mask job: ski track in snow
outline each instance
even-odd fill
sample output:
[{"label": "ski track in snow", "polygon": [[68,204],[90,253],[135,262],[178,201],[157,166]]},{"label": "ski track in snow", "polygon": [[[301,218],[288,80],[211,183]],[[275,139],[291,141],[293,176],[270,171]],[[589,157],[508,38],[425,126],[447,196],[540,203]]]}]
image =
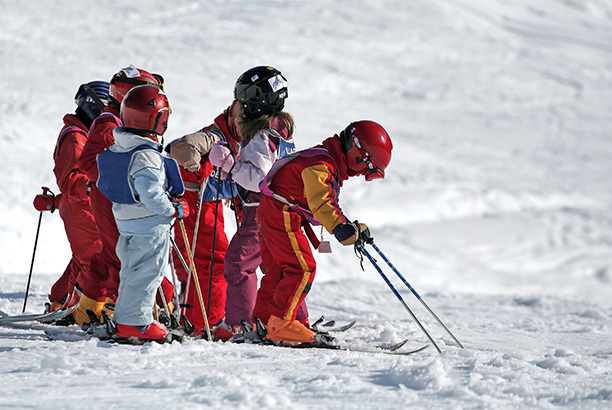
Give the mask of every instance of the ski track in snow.
[{"label": "ski track in snow", "polygon": [[[139,0],[124,4],[57,2],[23,2],[11,0],[0,3],[0,66],[4,97],[0,103],[0,246],[0,316],[21,313],[38,217],[30,202],[43,185],[56,190],[51,156],[63,114],[73,111],[72,97],[81,82],[108,78],[121,67],[131,63],[163,74],[172,109],[167,142],[209,124],[230,102],[234,81],[247,67],[263,64],[275,65],[289,78],[288,110],[296,117],[298,148],[311,146],[357,119],[374,119],[385,126],[394,140],[393,159],[382,182],[347,181],[340,200],[347,215],[369,225],[381,249],[466,347],[460,350],[388,268],[384,271],[445,353],[438,355],[433,347],[409,357],[346,351],[306,350],[188,341],[182,344],[125,346],[80,339],[77,329],[28,324],[0,327],[0,407],[33,408],[257,408],[396,409],[401,408],[486,409],[608,409],[612,402],[612,211],[610,131],[612,127],[612,7],[606,0],[510,1],[449,0],[440,2],[387,0],[284,2],[275,0],[195,3]],[[337,337],[348,346],[390,344],[409,338],[404,350],[419,347],[428,341],[366,259],[363,272],[352,251],[332,242],[333,254],[318,256],[318,275],[308,300],[312,321],[322,315],[341,323],[357,320],[357,325]],[[42,310],[48,291],[69,260],[70,251],[58,213],[43,216],[28,306],[30,313]],[[66,339],[49,341],[45,329]],[[230,236],[234,230],[230,217],[225,230]]]}]

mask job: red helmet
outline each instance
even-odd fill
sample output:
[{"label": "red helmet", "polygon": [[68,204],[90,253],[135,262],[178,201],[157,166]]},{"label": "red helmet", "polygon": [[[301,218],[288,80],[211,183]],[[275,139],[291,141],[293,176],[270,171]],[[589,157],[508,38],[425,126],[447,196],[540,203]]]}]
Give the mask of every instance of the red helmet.
[{"label": "red helmet", "polygon": [[385,175],[384,170],[388,165],[391,159],[391,152],[393,147],[391,139],[385,129],[377,123],[372,121],[364,120],[351,123],[340,134],[340,138],[342,142],[344,151],[346,155],[348,168],[359,175],[365,175],[368,182],[374,179],[384,178]]},{"label": "red helmet", "polygon": [[168,100],[164,92],[156,86],[146,85],[141,85],[133,88],[126,94],[121,104],[121,109],[120,114],[124,127],[132,130],[143,131],[149,134],[163,135],[167,128],[170,111]]},{"label": "red helmet", "polygon": [[111,78],[109,91],[110,97],[114,98],[118,103],[122,102],[127,92],[135,86],[147,84],[155,86],[163,90],[163,77],[158,74],[152,74],[145,70],[144,70],[131,65],[122,69]]}]

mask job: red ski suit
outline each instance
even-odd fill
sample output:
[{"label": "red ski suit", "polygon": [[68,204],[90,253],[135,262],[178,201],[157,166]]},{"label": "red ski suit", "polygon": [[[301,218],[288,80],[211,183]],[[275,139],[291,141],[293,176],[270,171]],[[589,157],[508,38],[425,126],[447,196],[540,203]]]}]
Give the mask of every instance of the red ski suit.
[{"label": "red ski suit", "polygon": [[[91,205],[102,243],[103,247],[92,259],[90,267],[87,273],[83,292],[87,297],[103,303],[107,297],[116,298],[119,281],[120,262],[115,252],[116,247],[119,236],[112,210],[112,203],[99,190],[94,183],[91,188]],[[116,127],[121,125],[118,108],[109,105],[104,111],[92,124],[89,135],[78,162],[79,167],[91,181],[96,182],[98,178],[97,157],[102,151],[114,143],[113,131]]]},{"label": "red ski suit", "polygon": [[[308,238],[302,229],[307,220],[286,204],[269,196],[265,196],[260,203],[257,213],[258,231],[262,257],[266,272],[261,282],[253,315],[266,323],[271,315],[287,320],[296,320],[297,309],[304,300],[311,288],[316,273],[316,263]],[[349,222],[341,210],[338,203],[339,190],[345,180],[349,177],[344,153],[338,135],[325,140],[320,147],[326,148],[332,158],[326,155],[318,155],[311,157],[299,156],[282,166],[273,177],[270,186],[271,190],[291,203],[311,211],[316,219],[332,234],[338,225]]]},{"label": "red ski suit", "polygon": [[[221,320],[225,315],[225,308],[227,284],[224,277],[224,259],[229,244],[224,228],[223,206],[221,200],[217,206],[215,201],[203,201],[197,236],[197,244],[191,244],[199,283],[204,301],[205,308],[207,308],[209,291],[210,291],[210,308],[207,312],[208,320],[211,325]],[[206,182],[212,171],[213,167],[208,159],[207,152],[203,152],[200,161],[200,169],[196,172],[187,172],[184,167],[180,165],[181,175],[185,184],[185,191],[184,198],[188,203],[191,211],[188,217],[183,220],[189,241],[193,241],[198,211],[198,194],[200,188],[204,189]],[[205,325],[195,284],[192,278],[188,292],[187,305],[191,306],[184,311],[188,320],[194,325],[196,332],[200,333]],[[211,125],[204,128],[204,132],[216,126],[223,133],[231,149],[235,151],[235,144],[240,141],[233,119],[229,114],[230,108],[217,117]],[[175,223],[175,240],[184,260],[189,263],[182,232],[179,223]],[[177,275],[181,282],[187,282],[187,274],[177,254],[173,252],[173,260]],[[214,254],[212,278],[212,287],[209,287],[215,218],[216,220],[216,232],[214,244]]]},{"label": "red ski suit", "polygon": [[63,117],[64,125],[56,145],[54,155],[55,164],[54,171],[58,186],[62,194],[62,199],[59,206],[59,213],[64,223],[65,229],[72,251],[72,258],[62,276],[52,287],[50,297],[51,302],[61,302],[65,295],[73,289],[75,284],[84,287],[85,274],[88,269],[93,255],[98,252],[102,247],[92,213],[88,191],[90,179],[78,169],[77,162],[87,138],[87,128],[77,116],[72,114],[68,114]]}]

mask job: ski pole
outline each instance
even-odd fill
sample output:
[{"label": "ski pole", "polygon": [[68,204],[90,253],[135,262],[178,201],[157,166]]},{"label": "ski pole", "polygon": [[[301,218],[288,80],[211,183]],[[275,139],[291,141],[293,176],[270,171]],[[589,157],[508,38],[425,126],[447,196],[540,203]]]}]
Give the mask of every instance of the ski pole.
[{"label": "ski pole", "polygon": [[[198,204],[197,202],[198,209],[196,221],[194,229],[193,240],[192,242],[193,246],[193,250],[194,254],[197,246],[197,239],[198,235],[201,216],[202,204],[203,200],[204,188],[203,184],[200,184],[198,194]],[[192,274],[192,267],[190,266],[188,267],[178,249],[176,246],[175,250],[177,254],[183,263],[184,268],[187,273],[187,277],[186,288],[184,294],[184,304],[186,304],[187,298],[189,294],[189,291]],[[184,314],[184,311],[181,313]]]},{"label": "ski pole", "polygon": [[[40,211],[37,227],[33,252],[28,278],[25,294],[23,308],[21,313],[25,313],[31,280],[32,276],[35,257],[41,224],[43,213],[43,211]],[[42,195],[47,195],[48,192],[53,197],[53,201],[55,201],[55,194],[47,187],[40,187],[43,191]],[[53,207],[51,211],[52,212],[56,209]]]},{"label": "ski pole", "polygon": [[[180,297],[179,292],[178,281],[176,271],[173,260],[172,261],[171,250],[169,257],[170,261],[171,273],[172,281],[174,289],[173,295],[174,309],[172,315],[174,315],[177,320],[177,322],[180,317],[181,312],[180,301]],[[171,233],[170,238],[173,246],[178,252],[178,249]]]},{"label": "ski pole", "polygon": [[164,309],[167,313],[169,315],[171,314],[168,303],[165,297],[162,286],[160,285],[158,288],[158,293],[162,302],[163,307]]},{"label": "ski pole", "polygon": [[240,226],[240,222],[238,214],[238,204],[236,200],[236,196],[240,194],[238,193],[234,193],[235,185],[235,184],[231,179],[231,173],[229,177],[229,178],[231,190],[233,208],[236,226],[238,229]]},{"label": "ski pole", "polygon": [[201,290],[199,280],[194,262],[193,255],[189,243],[184,223],[181,218],[179,221],[187,252],[190,263],[190,267],[193,271],[193,275],[194,285],[196,289],[205,324],[205,328],[208,340],[212,341],[212,338],[210,328]]},{"label": "ski pole", "polygon": [[[186,308],[188,307],[187,301],[188,291],[188,287],[190,282],[189,277],[187,284],[186,283],[187,288],[183,293],[183,303],[181,304],[178,295],[177,298],[177,304],[178,308],[176,310],[178,317],[176,317],[177,321],[182,318],[185,323],[189,320],[185,316],[186,312]],[[189,267],[178,247],[178,246],[172,236],[170,238],[174,249],[185,271],[189,271]],[[174,279],[176,284],[176,272],[173,271]],[[184,326],[187,328],[187,325]]]},{"label": "ski pole", "polygon": [[372,240],[370,244],[389,266],[402,281],[413,294],[422,304],[426,309],[449,334],[457,344],[460,348],[465,348],[448,328],[425,302],[417,292],[408,282],[395,266],[394,266],[379,248]]},{"label": "ski pole", "polygon": [[405,302],[401,295],[392,284],[379,266],[374,259],[365,248],[364,245],[359,245],[358,249],[365,255],[375,268],[392,291],[408,312],[423,332],[434,346],[438,352],[438,353],[442,353],[441,349],[438,346],[424,327],[412,311]]},{"label": "ski pole", "polygon": [[218,177],[215,205],[215,210],[214,214],[215,218],[213,229],[212,242],[211,256],[210,271],[208,292],[207,305],[207,311],[210,311],[210,306],[212,294],[212,284],[214,264],[214,254],[215,250],[217,229],[218,221],[218,215],[220,195],[221,183],[221,169],[219,166],[217,169],[217,179]]},{"label": "ski pole", "polygon": [[41,211],[39,216],[34,246],[29,273],[23,306],[22,313],[25,313],[26,309],[27,302],[32,275],[35,256],[37,247],[43,212]]}]

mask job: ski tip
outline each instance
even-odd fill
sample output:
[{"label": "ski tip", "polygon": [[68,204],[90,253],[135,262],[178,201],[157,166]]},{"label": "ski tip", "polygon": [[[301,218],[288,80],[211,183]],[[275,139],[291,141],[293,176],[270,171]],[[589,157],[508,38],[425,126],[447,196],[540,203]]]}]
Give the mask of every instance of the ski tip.
[{"label": "ski tip", "polygon": [[392,345],[388,348],[388,350],[393,351],[395,351],[399,349],[405,345],[409,340],[410,339],[406,339]]},{"label": "ski tip", "polygon": [[353,321],[336,329],[336,331],[341,332],[343,332],[353,327],[356,323],[356,321]]},{"label": "ski tip", "polygon": [[408,352],[405,353],[407,354],[412,354],[417,353],[426,349],[430,347],[430,346],[431,345],[427,344],[420,347],[421,348],[414,349]]}]

